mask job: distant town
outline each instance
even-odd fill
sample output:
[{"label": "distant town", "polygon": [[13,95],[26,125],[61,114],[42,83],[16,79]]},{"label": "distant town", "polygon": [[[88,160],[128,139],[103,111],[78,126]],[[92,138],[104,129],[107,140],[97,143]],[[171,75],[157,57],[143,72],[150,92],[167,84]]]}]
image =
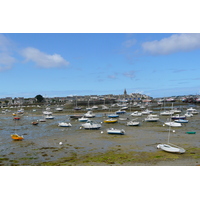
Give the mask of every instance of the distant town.
[{"label": "distant town", "polygon": [[[126,88],[123,94],[117,95],[110,94],[104,95],[94,95],[76,96],[56,97],[43,97],[42,95],[38,95],[35,97],[31,98],[17,97],[14,98],[10,97],[0,98],[0,107],[22,105],[27,106],[25,105],[44,104],[48,104],[57,105],[61,104],[72,103],[74,104],[78,102],[79,105],[84,104],[88,102],[95,102],[95,104],[99,104],[103,102],[105,103],[126,102],[160,102],[165,101],[170,102],[174,102],[178,101],[192,103],[199,103],[200,101],[200,95],[190,95],[174,96],[158,98],[153,98],[147,95],[138,93],[133,93],[127,94]],[[39,96],[43,99],[41,99],[37,98],[37,97],[38,96]]]}]

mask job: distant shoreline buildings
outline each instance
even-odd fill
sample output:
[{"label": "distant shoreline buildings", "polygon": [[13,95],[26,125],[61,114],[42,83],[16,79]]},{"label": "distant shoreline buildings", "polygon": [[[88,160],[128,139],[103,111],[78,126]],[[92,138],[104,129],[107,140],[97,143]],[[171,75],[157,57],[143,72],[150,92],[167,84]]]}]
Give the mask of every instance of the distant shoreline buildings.
[{"label": "distant shoreline buildings", "polygon": [[[132,102],[136,101],[137,102],[142,101],[140,102],[165,101],[172,102],[176,101],[180,101],[184,102],[185,101],[192,102],[197,101],[195,102],[200,102],[200,98],[199,95],[193,95],[177,96],[158,98],[153,98],[147,95],[139,93],[133,93],[127,94],[126,88],[123,94],[117,95],[112,94],[102,95],[93,95],[75,96],[57,97],[44,97],[45,103],[48,104],[59,104],[72,103],[76,101],[78,102],[99,101],[104,101],[122,102],[120,103],[127,102]],[[4,98],[0,98],[0,107],[4,106],[25,105],[37,104],[38,102],[36,98],[15,97],[15,98],[10,97],[6,97]]]}]

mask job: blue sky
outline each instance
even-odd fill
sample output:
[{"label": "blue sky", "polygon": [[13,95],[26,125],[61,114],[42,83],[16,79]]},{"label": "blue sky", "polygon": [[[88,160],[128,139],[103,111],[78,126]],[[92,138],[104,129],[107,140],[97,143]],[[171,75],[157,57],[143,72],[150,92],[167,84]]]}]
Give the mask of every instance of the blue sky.
[{"label": "blue sky", "polygon": [[10,33],[4,34],[3,32],[0,36],[0,70],[1,90],[0,97],[34,97],[38,94],[45,96],[53,97],[57,96],[103,94],[122,94],[126,87],[127,93],[140,93],[147,94],[153,97],[159,97],[177,95],[200,94],[200,34],[170,33]]}]

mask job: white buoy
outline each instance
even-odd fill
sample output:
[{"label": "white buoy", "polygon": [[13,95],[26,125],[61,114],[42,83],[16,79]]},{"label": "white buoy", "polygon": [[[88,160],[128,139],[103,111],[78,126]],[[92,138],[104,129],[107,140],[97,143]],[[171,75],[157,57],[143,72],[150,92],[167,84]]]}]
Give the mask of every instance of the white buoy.
[{"label": "white buoy", "polygon": [[64,143],[60,142],[59,141],[59,145],[62,145]]},{"label": "white buoy", "polygon": [[103,131],[101,131],[101,134],[103,134]]}]

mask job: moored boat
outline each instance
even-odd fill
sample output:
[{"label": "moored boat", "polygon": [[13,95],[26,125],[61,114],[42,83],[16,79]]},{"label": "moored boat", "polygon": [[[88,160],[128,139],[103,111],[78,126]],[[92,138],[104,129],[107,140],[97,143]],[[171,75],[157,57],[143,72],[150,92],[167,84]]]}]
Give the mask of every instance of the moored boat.
[{"label": "moored boat", "polygon": [[189,134],[196,134],[196,132],[194,131],[189,131],[185,133]]},{"label": "moored boat", "polygon": [[137,111],[136,111],[132,113],[131,116],[142,116],[142,113]]},{"label": "moored boat", "polygon": [[81,115],[80,115],[76,114],[78,115],[70,115],[70,118],[75,119],[81,118],[83,116]]},{"label": "moored boat", "polygon": [[87,122],[88,120],[88,118],[87,118],[83,116],[84,117],[78,118],[79,123],[80,122]]},{"label": "moored boat", "polygon": [[96,116],[95,115],[92,111],[89,111],[85,114],[83,115],[88,118],[92,118]]},{"label": "moored boat", "polygon": [[108,117],[111,118],[116,118],[120,116],[116,114],[115,114],[109,114]]},{"label": "moored boat", "polygon": [[12,134],[11,137],[14,141],[15,140],[19,141],[24,139],[24,137],[22,136],[17,135],[19,134]]},{"label": "moored boat", "polygon": [[184,119],[176,119],[178,120],[174,120],[174,122],[181,123],[188,123],[188,120]]},{"label": "moored boat", "polygon": [[168,143],[170,144],[161,144],[157,145],[158,150],[159,148],[163,150],[164,151],[170,152],[173,153],[185,153],[185,149],[182,148],[175,145]]},{"label": "moored boat", "polygon": [[57,125],[60,127],[71,127],[72,126],[71,123],[61,122]]},{"label": "moored boat", "polygon": [[175,114],[177,115],[171,116],[172,121],[173,120],[180,119],[186,119],[186,116],[185,115],[181,116],[179,114]]},{"label": "moored boat", "polygon": [[107,133],[110,134],[115,134],[124,135],[125,133],[126,132],[122,129],[121,129],[109,128],[111,129],[107,129]]},{"label": "moored boat", "polygon": [[104,120],[104,123],[115,123],[119,121],[116,119],[108,118],[110,119]]},{"label": "moored boat", "polygon": [[101,124],[99,124],[89,120],[90,121],[88,121],[84,124],[82,124],[82,127],[85,129],[100,129],[101,128]]},{"label": "moored boat", "polygon": [[33,123],[32,121],[32,125],[38,125],[39,122],[38,121],[34,121]]},{"label": "moored boat", "polygon": [[171,127],[181,127],[182,126],[181,123],[173,122],[169,121],[171,122],[165,122],[164,124]]},{"label": "moored boat", "polygon": [[158,117],[154,117],[149,115],[148,117],[144,119],[146,122],[156,122],[160,119]]},{"label": "moored boat", "polygon": [[118,114],[125,114],[127,112],[124,110],[119,110],[114,113]]},{"label": "moored boat", "polygon": [[139,126],[140,124],[140,122],[132,121],[127,122],[127,125],[130,126]]}]

